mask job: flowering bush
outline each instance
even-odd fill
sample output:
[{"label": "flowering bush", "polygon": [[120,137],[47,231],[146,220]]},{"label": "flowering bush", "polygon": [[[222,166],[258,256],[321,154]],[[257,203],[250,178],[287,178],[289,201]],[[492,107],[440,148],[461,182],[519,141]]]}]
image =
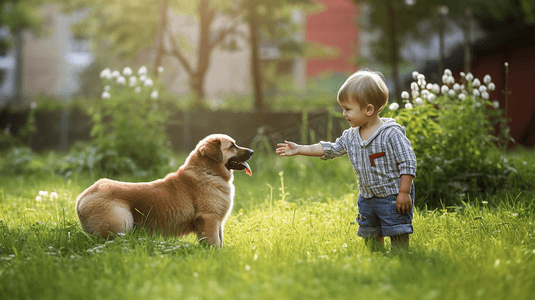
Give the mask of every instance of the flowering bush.
[{"label": "flowering bush", "polygon": [[[402,96],[404,109],[400,109],[399,103],[390,104],[385,115],[394,118],[407,129],[407,137],[411,140],[418,162],[418,174],[415,181],[419,195],[417,199],[435,206],[443,203],[452,204],[467,193],[491,192],[503,185],[511,171],[515,172],[502,155],[490,155],[497,152],[498,133],[496,129],[498,124],[507,124],[497,101],[490,102],[490,93],[496,88],[489,75],[485,76],[482,82],[471,74],[461,73],[460,83],[457,83],[450,70],[446,69],[442,79],[442,85],[425,82],[425,75],[413,72],[414,81],[411,85],[411,92],[403,91]],[[508,130],[501,130],[502,135],[508,135]]]},{"label": "flowering bush", "polygon": [[[169,113],[159,99],[159,83],[158,78],[154,79],[150,78],[146,67],[142,66],[135,75],[130,67],[125,67],[121,74],[118,70],[112,71],[108,68],[99,73],[105,87],[97,104],[89,110],[93,124],[91,135],[98,148],[98,154],[101,171],[116,173],[126,169],[134,169],[148,170],[160,167],[166,164],[166,152],[170,150],[166,144],[168,140],[165,128]],[[163,73],[163,67],[158,67],[158,74]]]}]

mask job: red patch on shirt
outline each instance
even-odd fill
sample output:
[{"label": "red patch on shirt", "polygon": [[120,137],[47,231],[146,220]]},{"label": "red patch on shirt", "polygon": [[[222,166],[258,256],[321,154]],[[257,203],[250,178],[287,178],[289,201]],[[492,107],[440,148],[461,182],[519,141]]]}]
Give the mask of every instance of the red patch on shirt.
[{"label": "red patch on shirt", "polygon": [[372,166],[375,167],[375,164],[374,159],[381,157],[385,155],[385,152],[381,152],[379,153],[373,154],[369,156],[370,160]]}]

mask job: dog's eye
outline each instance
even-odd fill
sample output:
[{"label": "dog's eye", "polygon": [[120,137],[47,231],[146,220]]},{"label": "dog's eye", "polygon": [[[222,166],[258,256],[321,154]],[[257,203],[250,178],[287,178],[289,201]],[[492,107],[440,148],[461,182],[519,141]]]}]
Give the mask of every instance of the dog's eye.
[{"label": "dog's eye", "polygon": [[231,149],[237,149],[237,146],[234,144],[233,144],[229,147],[229,151]]}]

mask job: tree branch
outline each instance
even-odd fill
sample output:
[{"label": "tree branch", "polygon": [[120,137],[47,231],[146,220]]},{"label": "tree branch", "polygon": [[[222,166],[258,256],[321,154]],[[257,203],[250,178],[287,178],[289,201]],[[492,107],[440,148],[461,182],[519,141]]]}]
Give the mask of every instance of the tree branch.
[{"label": "tree branch", "polygon": [[168,28],[166,28],[166,32],[169,39],[171,43],[171,49],[169,53],[173,56],[177,58],[186,71],[190,76],[193,75],[193,71],[190,64],[186,58],[182,53],[172,33]]}]

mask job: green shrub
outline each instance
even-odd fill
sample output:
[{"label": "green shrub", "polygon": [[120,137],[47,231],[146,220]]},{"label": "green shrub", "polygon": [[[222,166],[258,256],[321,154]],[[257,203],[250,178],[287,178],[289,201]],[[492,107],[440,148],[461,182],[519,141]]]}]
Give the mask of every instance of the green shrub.
[{"label": "green shrub", "polygon": [[[490,80],[490,76],[486,75],[483,83],[478,79],[474,79],[470,73],[462,76],[460,83],[456,83],[450,71],[446,70],[442,85],[426,83],[423,75],[415,73],[415,81],[411,85],[411,95],[407,92],[401,93],[405,108],[400,110],[397,103],[392,103],[383,115],[394,118],[407,129],[407,137],[411,140],[418,162],[418,172],[415,181],[417,188],[419,203],[433,206],[450,205],[470,194],[491,193],[504,186],[511,180],[518,180],[517,172],[513,165],[508,162],[500,151],[500,144],[509,140],[503,111],[499,109],[497,104],[489,101],[490,94],[494,89],[494,85]],[[495,131],[498,127],[503,129],[499,132]]]},{"label": "green shrub", "polygon": [[170,113],[163,102],[159,97],[160,84],[158,80],[149,78],[146,67],[141,67],[138,72],[139,77],[134,74],[130,68],[126,67],[121,75],[118,71],[112,71],[108,69],[103,70],[100,75],[105,86],[102,96],[89,111],[93,124],[91,134],[95,147],[87,151],[95,151],[95,157],[108,158],[99,160],[97,168],[107,173],[120,171],[119,165],[128,165],[135,164],[136,168],[143,170],[149,170],[161,167],[168,163],[168,154],[171,148],[167,145],[166,124]]}]

